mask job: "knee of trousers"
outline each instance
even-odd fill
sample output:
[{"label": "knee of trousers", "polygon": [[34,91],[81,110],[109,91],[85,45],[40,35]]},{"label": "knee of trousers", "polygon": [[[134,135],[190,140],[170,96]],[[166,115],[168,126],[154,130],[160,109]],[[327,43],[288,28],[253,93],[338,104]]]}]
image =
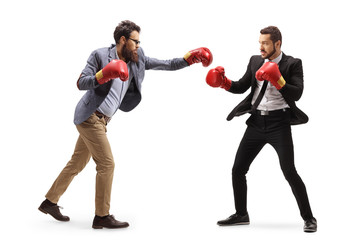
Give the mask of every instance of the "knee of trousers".
[{"label": "knee of trousers", "polygon": [[112,161],[113,162],[109,162],[105,164],[97,164],[97,165],[96,169],[98,173],[103,173],[110,174],[114,172],[115,167],[115,163]]},{"label": "knee of trousers", "polygon": [[247,174],[249,170],[249,166],[250,167],[248,164],[244,164],[243,161],[238,161],[236,159],[232,168],[232,175],[235,176],[243,176]]},{"label": "knee of trousers", "polygon": [[64,168],[62,171],[64,173],[70,174],[75,176],[81,172],[84,168],[87,165],[85,164],[74,164],[70,163],[70,164],[68,163]]},{"label": "knee of trousers", "polygon": [[290,168],[292,169],[288,169],[286,170],[282,169],[284,177],[285,177],[287,181],[291,181],[293,179],[298,176],[298,174],[295,168]]},{"label": "knee of trousers", "polygon": [[232,178],[235,179],[239,179],[244,178],[248,171],[248,169],[244,169],[233,167],[232,170]]}]

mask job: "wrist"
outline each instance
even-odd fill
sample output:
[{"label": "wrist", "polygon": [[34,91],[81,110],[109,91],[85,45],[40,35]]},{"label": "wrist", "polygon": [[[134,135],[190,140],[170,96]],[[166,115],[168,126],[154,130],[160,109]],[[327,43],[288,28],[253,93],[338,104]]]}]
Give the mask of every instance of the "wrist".
[{"label": "wrist", "polygon": [[219,87],[223,88],[228,91],[231,87],[232,83],[232,81],[228,79],[228,78],[224,76],[224,80],[221,86]]},{"label": "wrist", "polygon": [[102,70],[101,70],[97,72],[95,76],[95,79],[98,81],[103,78],[103,74]]},{"label": "wrist", "polygon": [[283,77],[282,75],[278,81],[277,82],[278,87],[279,85],[278,90],[279,90],[285,86],[286,82]]},{"label": "wrist", "polygon": [[189,66],[192,64],[191,59],[190,61],[191,52],[188,52],[184,55],[183,59],[187,62]]}]

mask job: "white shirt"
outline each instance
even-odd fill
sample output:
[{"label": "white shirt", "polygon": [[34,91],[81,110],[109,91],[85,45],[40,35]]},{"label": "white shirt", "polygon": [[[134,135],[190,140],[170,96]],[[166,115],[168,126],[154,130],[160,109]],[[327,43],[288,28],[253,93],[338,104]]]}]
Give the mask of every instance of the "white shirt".
[{"label": "white shirt", "polygon": [[[122,81],[118,78],[112,80],[113,82],[110,90],[104,101],[102,103],[97,110],[102,113],[109,117],[112,117],[118,109],[126,93],[132,79],[130,79],[130,70],[129,73],[129,80],[124,82]],[[119,59],[117,52],[116,53],[116,59]]]},{"label": "white shirt", "polygon": [[[257,108],[257,110],[270,111],[282,109],[287,108],[289,108],[289,106],[284,99],[281,93],[270,83],[268,83],[264,96],[259,104]],[[254,93],[252,101],[253,105],[258,96],[264,82],[265,81],[261,81],[257,80],[257,86]],[[281,54],[276,58],[271,61],[274,62],[278,64],[282,58],[283,54],[281,51]],[[266,59],[265,59],[264,63],[268,62],[270,60]]]}]

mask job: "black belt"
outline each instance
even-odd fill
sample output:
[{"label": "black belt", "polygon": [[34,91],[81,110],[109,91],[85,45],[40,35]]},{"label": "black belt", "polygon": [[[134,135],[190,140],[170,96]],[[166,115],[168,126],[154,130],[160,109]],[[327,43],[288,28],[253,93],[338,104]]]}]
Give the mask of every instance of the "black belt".
[{"label": "black belt", "polygon": [[282,109],[270,111],[258,110],[256,110],[256,114],[259,115],[263,116],[267,116],[280,115],[284,113],[285,112],[289,111],[289,108],[286,108]]},{"label": "black belt", "polygon": [[112,117],[109,117],[98,111],[95,111],[95,113],[100,119],[103,118],[104,118],[105,122],[108,123],[110,122],[111,118]]}]

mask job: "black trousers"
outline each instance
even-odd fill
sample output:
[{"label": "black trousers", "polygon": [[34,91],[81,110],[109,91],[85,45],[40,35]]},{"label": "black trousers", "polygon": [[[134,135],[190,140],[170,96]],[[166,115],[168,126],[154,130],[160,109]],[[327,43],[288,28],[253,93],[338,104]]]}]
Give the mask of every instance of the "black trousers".
[{"label": "black trousers", "polygon": [[290,112],[278,111],[273,115],[262,116],[254,113],[246,122],[248,126],[238,149],[232,171],[232,178],[234,195],[236,212],[241,215],[247,214],[247,188],[246,175],[252,162],[264,146],[267,143],[274,147],[278,155],[282,171],[292,190],[297,202],[302,217],[305,221],[313,217],[309,202],[305,185],[297,172],[294,163],[294,156],[293,145],[290,122]]}]

